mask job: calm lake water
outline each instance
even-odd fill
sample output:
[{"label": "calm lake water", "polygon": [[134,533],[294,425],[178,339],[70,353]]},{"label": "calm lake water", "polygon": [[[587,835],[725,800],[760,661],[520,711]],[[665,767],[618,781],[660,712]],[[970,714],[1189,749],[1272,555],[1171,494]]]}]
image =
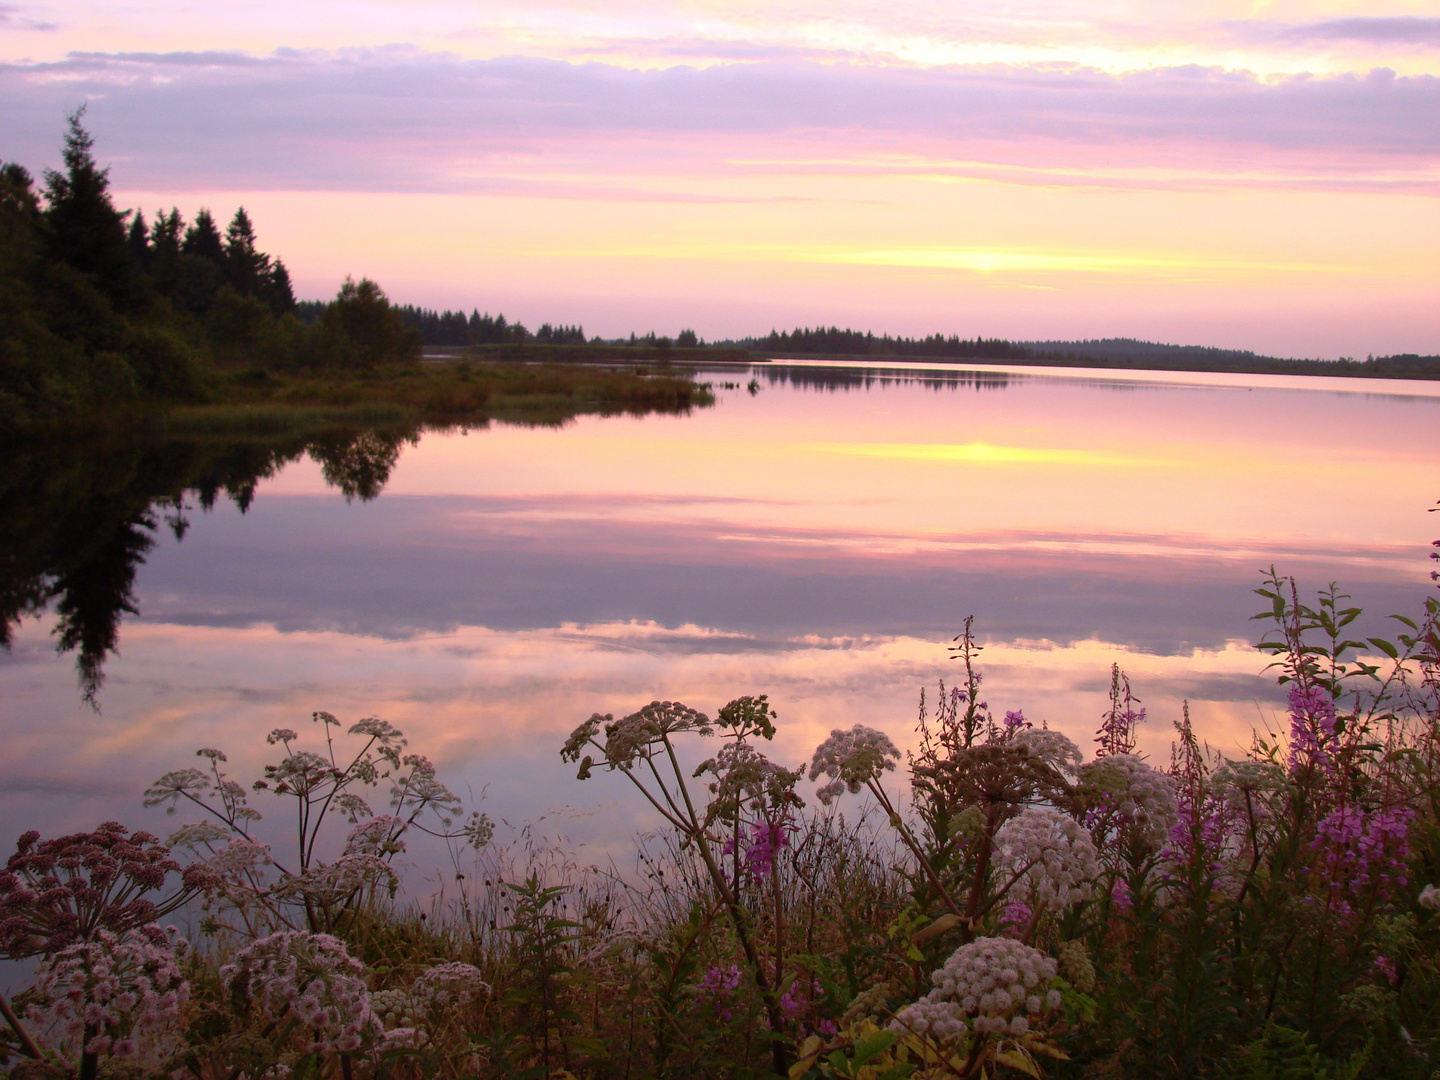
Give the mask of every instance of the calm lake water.
[{"label": "calm lake water", "polygon": [[[390,719],[438,766],[443,779],[510,823],[535,822],[589,846],[623,845],[650,821],[616,776],[579,783],[556,751],[570,729],[594,711],[625,713],[654,698],[678,699],[710,712],[739,694],[768,693],[781,718],[774,756],[798,765],[831,727],[867,722],[910,745],[919,689],[953,677],[944,646],[973,613],[992,710],[1021,709],[1089,746],[1116,660],[1150,712],[1141,749],[1162,760],[1183,699],[1212,746],[1237,753],[1279,700],[1255,650],[1258,570],[1273,564],[1312,590],[1336,579],[1375,615],[1414,610],[1429,585],[1427,553],[1440,523],[1440,386],[1348,380],[776,364],[700,375],[717,386],[718,404],[684,416],[584,417],[559,429],[506,426],[425,435],[416,443],[278,456],[269,475],[218,494],[238,450],[197,483],[170,451],[137,459],[74,452],[32,463],[28,482],[2,490],[5,536],[25,538],[53,525],[60,546],[106,542],[137,568],[95,712],[81,699],[73,652],[56,651],[63,601],[17,623],[0,667],[0,837],[92,826],[110,817],[166,832],[160,813],[139,808],[144,786],[206,745],[226,749],[241,775],[256,775],[268,729],[291,726],[309,737],[311,710]],[[180,504],[152,508],[148,526],[121,497],[146,470],[192,490]],[[64,567],[75,581],[123,577],[119,556]],[[11,593],[26,586],[21,562],[50,556],[10,554]]]}]

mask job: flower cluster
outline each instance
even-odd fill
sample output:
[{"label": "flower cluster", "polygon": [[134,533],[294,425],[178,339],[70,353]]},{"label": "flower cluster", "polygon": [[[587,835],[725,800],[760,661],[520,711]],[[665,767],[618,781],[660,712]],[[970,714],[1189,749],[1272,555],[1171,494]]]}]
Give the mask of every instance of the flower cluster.
[{"label": "flower cluster", "polygon": [[399,877],[386,861],[371,854],[345,854],[332,863],[321,865],[302,874],[287,876],[271,890],[270,895],[280,901],[294,904],[317,905],[328,909],[341,906],[357,895],[376,889],[383,889],[393,898],[399,884]]},{"label": "flower cluster", "polygon": [[270,1022],[279,1022],[290,1014],[311,1035],[310,1052],[354,1052],[369,1038],[378,1034],[382,1026],[372,1010],[370,996],[361,975],[362,965],[349,955],[343,943],[332,936],[284,930],[258,940],[238,953],[232,962],[220,969],[221,981],[242,1009],[251,1004]]},{"label": "flower cluster", "polygon": [[[604,755],[604,764],[611,768],[628,769],[652,755],[655,747],[669,735],[683,730],[692,730],[701,735],[713,735],[714,723],[708,716],[678,702],[654,701],[638,711],[616,721],[611,715],[592,714],[591,718],[574,730],[561,749],[562,760],[581,761],[580,779],[586,778],[594,761],[588,754],[582,761],[580,755],[586,745],[598,746]],[[595,740],[603,728],[606,743],[600,748]]]},{"label": "flower cluster", "polygon": [[1129,840],[1152,850],[1161,848],[1178,819],[1176,784],[1173,778],[1151,767],[1137,756],[1130,754],[1116,754],[1097,758],[1078,769],[1078,794],[1089,809],[1087,823],[1093,833],[1113,827],[1126,835]]},{"label": "flower cluster", "polygon": [[1077,745],[1061,732],[1043,728],[1026,727],[1015,731],[1005,740],[1008,746],[1025,751],[1033,758],[1064,775],[1073,777],[1081,764],[1083,756]]},{"label": "flower cluster", "polygon": [[423,1015],[423,1011],[407,991],[399,989],[387,989],[373,992],[370,997],[371,1010],[387,1031],[398,1028],[415,1029]]},{"label": "flower cluster", "polygon": [[1023,1034],[1030,1029],[1031,1019],[1040,1017],[1061,1005],[1061,994],[1050,986],[1057,976],[1058,962],[1040,951],[1010,939],[982,937],[958,948],[932,976],[934,987],[923,999],[900,1010],[891,1026],[944,1037],[957,1036],[970,1029],[979,1034]]},{"label": "flower cluster", "polygon": [[481,972],[472,965],[459,962],[451,962],[427,969],[416,980],[411,991],[415,1001],[421,1008],[429,1010],[457,1008],[473,1000],[480,995],[491,993],[491,987],[482,977]]},{"label": "flower cluster", "polygon": [[[167,847],[146,831],[131,833],[117,822],[106,822],[94,831],[41,840],[37,831],[23,833],[0,875],[0,955],[15,958],[57,951],[79,942],[93,940],[99,929],[117,933],[147,925],[182,905],[193,894],[214,887],[214,876],[203,866],[191,866],[183,872]],[[181,874],[180,889],[157,903],[144,895],[162,889],[171,873]]]},{"label": "flower cluster", "polygon": [[822,774],[831,778],[831,782],[819,789],[818,796],[826,805],[846,790],[853,794],[858,793],[863,785],[878,779],[883,771],[894,769],[900,755],[893,742],[882,732],[858,723],[848,731],[834,729],[826,740],[815,750],[809,772],[809,779],[815,782]]},{"label": "flower cluster", "polygon": [[1375,886],[1383,896],[1408,883],[1404,864],[1409,856],[1409,829],[1416,812],[1406,807],[1395,807],[1370,813],[1354,806],[1341,806],[1333,810],[1318,822],[1312,848],[1320,853],[1326,873],[1336,893],[1343,887],[1357,898]]},{"label": "flower cluster", "polygon": [[[789,846],[789,832],[795,829],[786,819],[773,823],[763,819],[748,825],[749,841],[743,845],[745,868],[751,877],[757,880],[767,879],[771,874],[780,851]],[[736,852],[736,842],[733,837],[726,840],[722,848],[723,856],[730,857]]]},{"label": "flower cluster", "polygon": [[35,1023],[53,1049],[72,1061],[81,1052],[137,1060],[156,1068],[178,1042],[180,1009],[189,997],[189,987],[179,967],[187,944],[172,931],[151,924],[116,934],[100,929],[93,940],[73,944],[46,958],[39,968],[32,992],[37,1000],[26,1009],[26,1018]]},{"label": "flower cluster", "polygon": [[1306,687],[1297,683],[1290,688],[1289,699],[1291,725],[1289,755],[1289,765],[1292,774],[1307,767],[1328,768],[1331,764],[1330,749],[1336,734],[1337,720],[1333,698],[1319,686]]},{"label": "flower cluster", "polygon": [[1003,871],[1016,876],[1024,893],[1038,906],[1060,909],[1085,899],[1090,893],[1090,883],[1098,876],[1100,869],[1095,847],[1087,830],[1070,817],[1048,808],[1028,807],[998,829],[994,841],[997,864]]},{"label": "flower cluster", "polygon": [[713,965],[707,969],[706,973],[696,988],[698,995],[711,1003],[722,1019],[728,1020],[732,1018],[733,1011],[728,1005],[741,984],[743,976],[738,965],[732,964],[727,967]]}]

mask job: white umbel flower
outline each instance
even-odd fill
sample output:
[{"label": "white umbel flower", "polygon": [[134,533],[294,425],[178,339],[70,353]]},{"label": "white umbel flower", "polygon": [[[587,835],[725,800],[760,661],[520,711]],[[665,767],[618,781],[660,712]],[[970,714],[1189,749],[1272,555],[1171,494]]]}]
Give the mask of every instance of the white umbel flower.
[{"label": "white umbel flower", "polygon": [[923,999],[899,1011],[891,1027],[946,1038],[961,1034],[968,1028],[979,1034],[1025,1034],[1032,1023],[1061,1005],[1059,992],[1050,988],[1059,968],[1056,960],[1033,948],[1009,938],[982,937],[957,949],[932,976],[934,987]]},{"label": "white umbel flower", "polygon": [[221,982],[232,994],[249,1001],[270,1021],[278,1021],[291,1012],[313,1037],[309,1049],[316,1053],[357,1051],[367,1040],[381,1035],[383,1026],[372,1010],[369,992],[361,976],[363,967],[347,953],[344,943],[329,935],[284,931],[258,940],[236,954],[234,960],[219,971]]},{"label": "white umbel flower", "polygon": [[1116,754],[1099,758],[1082,766],[1078,773],[1078,791],[1086,802],[1102,812],[1111,812],[1119,816],[1118,825],[1145,846],[1157,850],[1163,846],[1178,817],[1175,779],[1149,766],[1135,754]]},{"label": "white umbel flower", "polygon": [[1019,815],[1003,824],[995,835],[995,854],[997,866],[1006,876],[1021,875],[1016,885],[1034,905],[1062,909],[1088,897],[1100,869],[1097,853],[1088,831],[1072,818],[1049,808],[1027,807]]},{"label": "white umbel flower", "polygon": [[847,789],[852,794],[858,793],[863,785],[878,778],[883,771],[893,770],[901,755],[890,738],[876,729],[857,724],[848,731],[837,729],[832,730],[829,737],[816,748],[809,771],[809,777],[812,782],[824,774],[832,779],[817,792],[821,802],[828,804]]}]

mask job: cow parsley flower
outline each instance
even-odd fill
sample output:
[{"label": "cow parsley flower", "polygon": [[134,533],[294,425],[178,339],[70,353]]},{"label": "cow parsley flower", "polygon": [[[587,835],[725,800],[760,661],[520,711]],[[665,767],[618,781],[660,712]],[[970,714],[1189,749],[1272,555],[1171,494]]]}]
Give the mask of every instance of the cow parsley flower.
[{"label": "cow parsley flower", "polygon": [[1099,758],[1080,767],[1078,771],[1078,792],[1090,808],[1092,833],[1097,823],[1113,826],[1144,847],[1157,850],[1166,842],[1170,830],[1179,819],[1175,779],[1150,766],[1137,756],[1130,754],[1115,754]]},{"label": "cow parsley flower", "polygon": [[283,931],[258,940],[236,954],[234,960],[220,969],[220,980],[238,1003],[252,1005],[267,1021],[278,1022],[291,1013],[311,1037],[308,1050],[315,1053],[358,1051],[367,1039],[378,1036],[383,1027],[372,1009],[369,993],[361,976],[362,965],[348,954],[344,944],[333,936],[295,931]]},{"label": "cow parsley flower", "polygon": [[472,965],[459,962],[451,962],[427,969],[417,978],[411,991],[415,1000],[422,1008],[431,1010],[458,1007],[471,1001],[482,994],[491,994],[492,987],[483,979],[480,971]]},{"label": "cow parsley flower", "polygon": [[149,924],[118,934],[100,930],[94,940],[71,945],[46,958],[39,968],[32,993],[36,1001],[26,1009],[26,1018],[35,1024],[43,1040],[67,1060],[75,1060],[83,1052],[135,1060],[157,1069],[180,1042],[179,1013],[189,996],[189,986],[179,967],[188,946],[174,931]]},{"label": "cow parsley flower", "polygon": [[863,785],[878,779],[883,771],[893,770],[900,757],[898,750],[888,736],[873,728],[857,724],[848,731],[834,729],[826,740],[815,750],[809,772],[809,780],[816,780],[823,774],[832,780],[817,792],[821,801],[827,805],[846,790],[853,794],[858,793]]},{"label": "cow parsley flower", "polygon": [[1010,746],[1026,750],[1031,755],[1067,777],[1074,777],[1081,764],[1083,756],[1077,745],[1061,732],[1048,729],[1027,727],[1014,731],[1005,741]]},{"label": "cow parsley flower", "polygon": [[1036,949],[1007,938],[982,937],[958,948],[932,976],[933,989],[921,1000],[899,1011],[891,1028],[923,1031],[942,1037],[957,1035],[969,1028],[978,1034],[1021,1035],[1028,1031],[1032,1020],[1038,1020],[1061,1005],[1060,993],[1051,987],[1058,970],[1057,961]]},{"label": "cow parsley flower", "polygon": [[423,1011],[406,991],[398,989],[387,989],[372,993],[370,999],[372,1011],[388,1032],[397,1028],[415,1028],[423,1015]]},{"label": "cow parsley flower", "polygon": [[995,835],[995,854],[997,865],[1005,874],[1020,875],[1017,885],[1038,906],[1061,909],[1085,899],[1090,893],[1090,883],[1098,876],[1100,869],[1095,847],[1087,830],[1070,817],[1048,808],[1027,807],[1017,816],[1004,823]]}]

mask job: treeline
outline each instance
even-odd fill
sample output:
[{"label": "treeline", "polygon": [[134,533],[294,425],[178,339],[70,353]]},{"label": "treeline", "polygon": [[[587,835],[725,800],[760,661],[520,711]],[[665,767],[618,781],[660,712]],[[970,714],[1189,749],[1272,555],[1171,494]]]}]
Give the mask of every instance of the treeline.
[{"label": "treeline", "polygon": [[897,356],[951,358],[979,358],[995,360],[1022,360],[1034,357],[1030,349],[1001,339],[965,338],[935,334],[921,338],[895,337],[833,327],[798,328],[791,332],[770,331],[769,336],[743,339],[735,344],[750,350],[786,354],[811,354],[857,356]]},{"label": "treeline", "polygon": [[[630,334],[628,338],[604,339],[599,337],[587,338],[583,326],[545,323],[532,333],[522,322],[509,322],[503,314],[482,314],[475,307],[468,316],[461,310],[439,310],[407,305],[395,307],[405,325],[419,333],[424,346],[461,348],[474,346],[516,344],[667,348],[696,348],[703,344],[694,330],[684,329],[673,339],[651,331],[644,335]],[[325,305],[317,302],[302,302],[297,305],[297,313],[303,321],[314,322],[320,318]]]},{"label": "treeline", "polygon": [[358,368],[419,359],[420,341],[372,281],[349,282],[309,325],[298,317],[289,274],[281,260],[259,250],[253,222],[241,207],[222,234],[211,213],[202,209],[188,224],[176,209],[158,213],[152,226],[140,212],[118,210],[110,197],[108,171],[95,163],[92,138],[82,125],[83,108],[70,116],[63,151],[64,171],[47,170],[40,185],[22,165],[0,163],[0,432],[25,430],[128,403],[224,400],[225,368],[239,366],[275,369]]},{"label": "treeline", "polygon": [[1440,378],[1440,357],[1405,354],[1356,360],[1289,359],[1262,355],[1251,351],[1199,346],[1170,345],[1123,338],[1076,341],[1012,342],[1004,339],[966,338],[936,334],[920,338],[884,336],[834,327],[804,328],[722,343],[773,356],[889,357],[934,360],[957,359],[1045,366],[1115,368],[1416,379]]}]

